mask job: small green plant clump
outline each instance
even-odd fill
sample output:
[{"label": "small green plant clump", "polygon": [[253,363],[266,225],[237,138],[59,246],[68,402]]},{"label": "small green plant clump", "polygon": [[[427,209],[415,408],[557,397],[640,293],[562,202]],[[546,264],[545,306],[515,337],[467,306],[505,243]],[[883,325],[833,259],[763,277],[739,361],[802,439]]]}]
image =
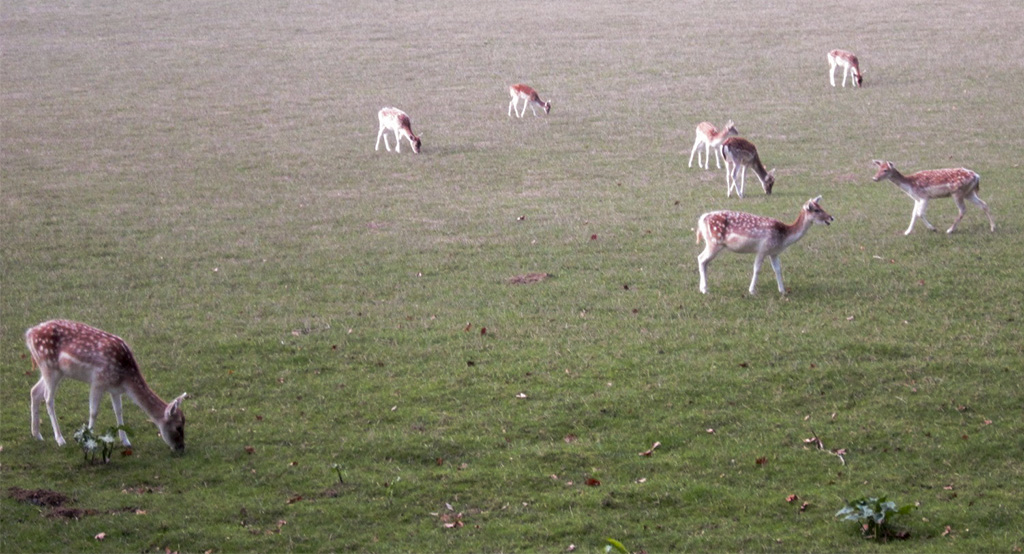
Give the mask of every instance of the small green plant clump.
[{"label": "small green plant clump", "polygon": [[853,521],[859,523],[861,531],[863,537],[881,542],[887,541],[894,538],[899,539],[909,538],[909,531],[892,527],[892,520],[895,516],[906,515],[917,507],[911,504],[897,508],[896,503],[883,497],[864,497],[851,501],[836,513],[836,517],[841,517],[845,521]]},{"label": "small green plant clump", "polygon": [[123,431],[127,436],[129,433],[127,427],[123,426],[110,427],[97,436],[92,429],[87,426],[87,424],[83,424],[74,434],[74,439],[78,445],[82,448],[85,460],[95,464],[97,451],[101,454],[102,463],[108,463],[115,448],[114,444],[119,431]]}]

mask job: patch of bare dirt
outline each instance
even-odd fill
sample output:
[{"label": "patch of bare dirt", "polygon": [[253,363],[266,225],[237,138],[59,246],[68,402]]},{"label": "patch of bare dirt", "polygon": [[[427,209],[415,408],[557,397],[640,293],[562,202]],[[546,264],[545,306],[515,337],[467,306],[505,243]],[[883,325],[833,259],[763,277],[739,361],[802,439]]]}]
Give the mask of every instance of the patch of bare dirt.
[{"label": "patch of bare dirt", "polygon": [[[67,504],[74,503],[72,499],[60,492],[46,489],[36,489],[30,490],[17,487],[9,487],[8,492],[9,496],[19,502],[27,503],[50,509],[43,514],[46,518],[57,519],[73,519],[77,520],[87,516],[97,515],[103,512],[92,509],[80,509],[67,506]],[[110,514],[129,513],[144,514],[145,512],[135,507],[126,507],[119,510],[104,512]]]},{"label": "patch of bare dirt", "polygon": [[44,507],[60,507],[72,500],[68,497],[60,492],[44,489],[39,489],[29,490],[18,487],[9,487],[8,492],[9,496],[17,501]]},{"label": "patch of bare dirt", "polygon": [[540,282],[552,277],[552,275],[547,273],[526,273],[528,274],[517,275],[508,279],[508,284],[532,284]]}]

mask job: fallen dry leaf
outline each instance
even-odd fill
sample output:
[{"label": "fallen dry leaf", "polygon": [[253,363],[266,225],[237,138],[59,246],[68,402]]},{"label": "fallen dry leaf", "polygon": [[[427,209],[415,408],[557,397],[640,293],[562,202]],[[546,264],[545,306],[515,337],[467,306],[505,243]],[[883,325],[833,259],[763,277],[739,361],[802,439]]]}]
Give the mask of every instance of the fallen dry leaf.
[{"label": "fallen dry leaf", "polygon": [[585,485],[594,487],[602,485],[600,481],[594,478],[589,478],[585,481]]},{"label": "fallen dry leaf", "polygon": [[105,539],[106,538],[106,534],[105,532],[101,532],[94,536],[95,541],[96,540],[101,541]]},{"label": "fallen dry leaf", "polygon": [[756,464],[759,466],[763,466],[767,464],[767,458],[762,456],[763,457],[758,457],[756,460]]},{"label": "fallen dry leaf", "polygon": [[799,498],[796,494],[792,494],[786,497],[786,501],[787,503],[791,503]]},{"label": "fallen dry leaf", "polygon": [[252,446],[245,446],[244,449],[247,454],[251,454],[250,455],[255,453],[255,448]]}]

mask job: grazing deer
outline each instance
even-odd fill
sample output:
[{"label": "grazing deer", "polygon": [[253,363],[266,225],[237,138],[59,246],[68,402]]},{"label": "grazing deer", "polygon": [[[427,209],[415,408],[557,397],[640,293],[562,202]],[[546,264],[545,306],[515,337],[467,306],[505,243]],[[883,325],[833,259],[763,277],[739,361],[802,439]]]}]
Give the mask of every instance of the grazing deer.
[{"label": "grazing deer", "polygon": [[921,220],[929,230],[937,230],[925,217],[928,202],[933,199],[952,197],[959,211],[957,218],[946,232],[952,233],[965,215],[965,199],[977,205],[984,211],[990,222],[990,230],[994,233],[995,225],[987,204],[977,195],[980,184],[980,176],[973,171],[963,168],[920,171],[907,176],[902,175],[890,161],[872,160],[878,170],[872,181],[878,182],[883,179],[889,179],[914,200],[915,204],[910,224],[903,235],[910,235],[917,219]]},{"label": "grazing deer", "polygon": [[[123,426],[121,395],[125,394],[143,410],[157,427],[163,440],[175,451],[183,451],[185,417],[181,409],[181,402],[188,394],[182,394],[169,404],[148,387],[129,348],[121,338],[81,323],[63,320],[52,320],[40,324],[27,330],[25,337],[34,367],[38,367],[42,378],[31,388],[31,433],[36,439],[43,440],[40,430],[39,405],[44,399],[56,441],[61,447],[65,444],[55,411],[55,397],[60,380],[69,378],[90,384],[88,427],[93,428],[103,395],[109,391],[117,424]],[[125,448],[132,446],[123,430],[118,433]]]},{"label": "grazing deer", "polygon": [[[723,141],[730,137],[738,135],[738,132],[733,123],[730,119],[720,132],[709,122],[701,122],[696,129],[696,137],[695,142],[692,148],[688,167],[692,167],[692,162],[695,152],[698,160],[698,167],[706,169],[710,169],[709,162],[710,156],[710,152],[713,148],[716,158],[716,168],[720,168],[719,153],[719,148]],[[703,145],[705,151],[704,156],[705,160],[702,166],[699,148]]]},{"label": "grazing deer", "polygon": [[[540,107],[546,114],[550,113],[551,103],[547,102],[541,100],[537,92],[529,86],[524,84],[514,84],[509,87],[509,93],[511,97],[508,113],[510,118],[514,110],[518,118],[522,118],[525,113],[526,108],[529,106],[535,116],[537,116],[536,107]],[[518,109],[518,104],[521,99],[524,103],[521,114]]]},{"label": "grazing deer", "polygon": [[412,131],[411,126],[411,121],[408,115],[400,109],[392,107],[384,107],[378,112],[379,126],[379,130],[375,150],[379,150],[379,145],[382,135],[388,152],[392,151],[391,150],[385,131],[393,131],[396,139],[396,152],[400,153],[401,138],[404,136],[409,142],[412,148],[414,153],[420,153],[421,141]]},{"label": "grazing deer", "polygon": [[699,217],[697,232],[697,245],[703,239],[707,245],[698,258],[700,281],[699,289],[704,295],[708,292],[706,276],[708,264],[724,249],[739,253],[755,253],[755,259],[749,293],[754,295],[758,274],[763,261],[767,255],[776,276],[779,292],[786,295],[782,277],[779,256],[786,248],[800,240],[814,223],[830,224],[834,219],[819,206],[821,195],[805,203],[795,223],[788,225],[775,219],[734,211],[718,211],[706,213]]},{"label": "grazing deer", "polygon": [[828,61],[830,65],[830,83],[835,88],[835,69],[840,66],[843,70],[843,79],[842,86],[845,87],[847,76],[851,75],[851,82],[853,86],[858,87],[862,85],[862,75],[860,71],[858,58],[853,53],[839,49],[830,51],[827,55]]},{"label": "grazing deer", "polygon": [[[775,170],[766,171],[759,157],[756,147],[748,140],[738,137],[730,137],[721,143],[722,154],[725,160],[727,184],[727,197],[731,197],[732,190],[736,190],[739,198],[744,198],[745,174],[747,167],[751,167],[757,176],[765,193],[770,196],[775,181],[774,174]],[[737,186],[737,174],[739,174],[739,183]]]}]

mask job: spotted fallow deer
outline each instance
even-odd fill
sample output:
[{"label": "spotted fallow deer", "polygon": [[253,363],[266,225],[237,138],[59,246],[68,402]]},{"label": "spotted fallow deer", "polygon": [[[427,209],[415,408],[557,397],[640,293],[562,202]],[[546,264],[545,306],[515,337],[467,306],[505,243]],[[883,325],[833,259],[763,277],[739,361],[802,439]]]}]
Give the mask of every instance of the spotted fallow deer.
[{"label": "spotted fallow deer", "polygon": [[[56,442],[62,447],[65,443],[55,411],[55,397],[59,383],[66,377],[90,384],[88,428],[93,428],[102,398],[109,391],[117,424],[123,426],[121,395],[125,394],[145,412],[158,429],[161,437],[174,451],[182,451],[185,446],[185,417],[180,405],[188,394],[183,394],[167,404],[147,385],[129,348],[122,339],[114,335],[81,323],[63,320],[51,320],[28,329],[25,336],[33,364],[40,371],[41,379],[31,388],[31,434],[41,441],[39,406],[44,399]],[[125,448],[132,446],[123,430],[118,433]]]},{"label": "spotted fallow deer", "polygon": [[[694,144],[691,151],[688,167],[692,167],[693,159],[695,152],[698,160],[698,167],[706,169],[710,169],[709,161],[711,150],[714,150],[716,158],[716,168],[720,168],[719,148],[724,140],[739,134],[734,124],[730,119],[721,130],[716,129],[712,123],[708,122],[701,122],[696,128],[696,136]],[[700,147],[704,145],[704,164],[701,163]]]},{"label": "spotted fallow deer", "polygon": [[842,85],[844,88],[848,74],[851,78],[851,82],[854,87],[860,87],[862,83],[862,75],[860,71],[858,57],[852,53],[844,50],[837,49],[828,52],[827,56],[830,67],[830,83],[835,88],[835,69],[840,66],[843,70],[843,78]]},{"label": "spotted fallow deer", "polygon": [[[518,118],[522,118],[525,114],[526,109],[528,106],[536,117],[537,115],[536,108],[540,107],[546,114],[550,113],[551,103],[547,102],[541,100],[536,90],[525,84],[514,84],[509,87],[509,92],[511,99],[508,111],[508,116],[511,117],[514,110]],[[523,107],[521,113],[518,109],[518,104],[521,99],[523,102]]]},{"label": "spotted fallow deer", "polygon": [[784,295],[786,290],[783,284],[779,255],[790,246],[800,240],[814,223],[829,224],[835,219],[820,207],[821,196],[807,201],[793,224],[787,224],[771,218],[733,211],[718,211],[706,213],[699,217],[697,229],[697,245],[703,238],[706,247],[698,257],[700,280],[699,290],[706,295],[708,291],[706,274],[708,264],[724,249],[739,253],[755,253],[753,275],[749,288],[750,295],[755,294],[758,273],[765,257],[769,258],[776,277],[779,292]]},{"label": "spotted fallow deer", "polygon": [[933,199],[952,197],[959,211],[958,215],[952,225],[946,232],[953,233],[965,214],[965,199],[971,201],[982,209],[990,221],[990,231],[995,232],[995,223],[987,205],[978,195],[980,184],[980,176],[975,172],[965,168],[930,170],[920,171],[904,177],[891,162],[873,159],[873,164],[879,169],[872,180],[876,182],[886,179],[890,180],[915,201],[910,224],[903,235],[909,235],[912,231],[915,223],[919,218],[931,232],[937,230],[925,217],[928,202]]},{"label": "spotted fallow deer", "polygon": [[384,132],[389,131],[394,132],[396,141],[396,152],[400,153],[401,138],[404,137],[409,141],[414,153],[419,153],[421,148],[421,139],[412,132],[411,125],[411,120],[407,114],[398,108],[390,107],[384,107],[378,112],[379,128],[375,151],[379,150],[379,146],[382,136],[384,140],[387,151],[391,151],[387,136]]},{"label": "spotted fallow deer", "polygon": [[767,171],[761,161],[756,148],[753,143],[740,137],[731,137],[723,141],[720,147],[725,160],[727,184],[727,197],[731,197],[732,191],[736,190],[739,198],[744,198],[745,174],[747,167],[752,168],[759,180],[765,193],[770,196],[775,180],[774,174],[775,170]]}]

